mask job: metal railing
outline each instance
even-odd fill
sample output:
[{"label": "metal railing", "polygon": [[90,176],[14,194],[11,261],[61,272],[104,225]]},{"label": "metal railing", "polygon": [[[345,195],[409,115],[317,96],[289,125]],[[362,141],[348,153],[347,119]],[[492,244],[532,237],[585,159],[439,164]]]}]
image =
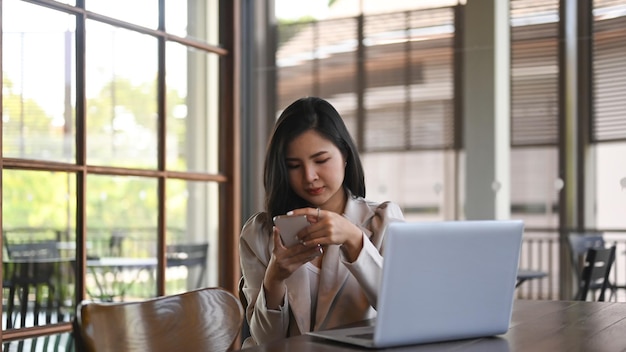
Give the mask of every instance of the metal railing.
[{"label": "metal railing", "polygon": [[[524,299],[558,300],[560,296],[561,290],[559,279],[560,267],[560,252],[559,233],[557,229],[539,229],[527,228],[524,235],[520,259],[520,268],[543,271],[549,274],[543,278],[528,280],[519,287],[516,292],[516,297]],[[122,255],[134,257],[150,257],[156,254],[156,229],[140,228],[112,228],[108,229],[89,229],[88,240],[89,246],[88,255],[101,256]],[[602,232],[607,244],[616,244],[616,257],[611,276],[612,283],[619,287],[626,287],[626,230],[621,229],[597,230],[588,229],[589,232]],[[74,233],[64,230],[45,228],[21,228],[19,229],[5,229],[3,233],[5,241],[24,242],[44,239],[71,242],[75,239]],[[180,230],[172,229],[170,240],[174,243],[182,241],[182,234]],[[620,289],[612,299],[619,301],[626,302],[626,289]],[[571,290],[573,297],[576,288],[572,285]],[[573,274],[572,267],[567,268]]]},{"label": "metal railing", "polygon": [[[562,288],[559,281],[561,248],[558,230],[534,229],[525,229],[520,259],[520,268],[544,271],[549,274],[545,277],[540,279],[528,280],[519,287],[516,294],[518,298],[529,299],[559,300]],[[582,232],[601,232],[607,245],[616,245],[616,256],[610,277],[613,284],[618,287],[626,287],[626,230],[619,229],[609,230],[586,229]],[[626,302],[626,289],[618,289],[615,295],[610,298],[614,301]],[[574,284],[570,289],[573,297],[576,292],[576,288]],[[573,268],[569,264],[567,269],[574,276]],[[569,247],[567,253],[569,254]]]}]

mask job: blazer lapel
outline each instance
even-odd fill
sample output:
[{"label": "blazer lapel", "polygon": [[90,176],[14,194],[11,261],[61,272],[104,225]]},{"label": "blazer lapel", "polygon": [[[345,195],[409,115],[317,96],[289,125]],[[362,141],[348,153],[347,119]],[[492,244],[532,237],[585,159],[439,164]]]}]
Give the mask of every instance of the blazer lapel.
[{"label": "blazer lapel", "polygon": [[[318,293],[318,298],[315,325],[315,331],[324,326],[336,298],[348,279],[349,271],[341,261],[340,252],[340,247],[336,245],[331,245],[326,248],[320,274],[320,283]],[[348,191],[348,200],[345,209],[344,216],[359,227],[365,234],[365,236],[370,237],[372,233],[366,227],[374,213],[365,202],[356,202]]]},{"label": "blazer lapel", "polygon": [[297,270],[288,278],[284,281],[287,288],[289,306],[292,312],[299,330],[303,333],[310,331],[310,318],[311,300],[310,283],[306,272],[306,268],[303,266]]},{"label": "blazer lapel", "polygon": [[347,279],[349,274],[348,269],[340,262],[339,247],[334,245],[326,248],[326,250],[322,264],[318,294],[318,298],[315,325],[315,329],[318,330],[320,326],[324,325],[336,297],[341,290]]},{"label": "blazer lapel", "polygon": [[[367,227],[372,218],[375,214],[368,204],[364,201],[358,201],[354,199],[352,195],[348,191],[348,200],[346,204],[345,210],[343,215],[347,218],[352,222],[363,229]],[[366,233],[367,237],[371,235],[371,233]]]}]

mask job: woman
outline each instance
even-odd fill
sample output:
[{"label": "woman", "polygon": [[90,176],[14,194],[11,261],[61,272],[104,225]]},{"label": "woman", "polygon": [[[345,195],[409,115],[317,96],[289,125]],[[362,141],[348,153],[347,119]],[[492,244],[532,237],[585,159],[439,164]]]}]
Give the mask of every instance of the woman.
[{"label": "woman", "polygon": [[[240,239],[241,268],[245,282],[243,291],[249,303],[246,314],[252,337],[243,344],[263,343],[316,330],[322,330],[374,317],[383,259],[381,253],[385,227],[391,221],[403,221],[403,214],[395,203],[377,203],[366,200],[363,169],[357,150],[338,112],[325,100],[314,97],[298,99],[285,109],[277,121],[267,149],[264,169],[265,211],[252,216],[243,227]],[[277,228],[273,226],[272,217],[285,214],[306,216],[310,224],[297,235],[299,242],[289,247],[284,246]]]}]

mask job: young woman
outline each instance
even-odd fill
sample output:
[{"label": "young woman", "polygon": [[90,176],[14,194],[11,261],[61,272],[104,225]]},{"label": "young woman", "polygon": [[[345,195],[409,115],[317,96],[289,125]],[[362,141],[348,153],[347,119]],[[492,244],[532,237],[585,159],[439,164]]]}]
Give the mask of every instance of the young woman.
[{"label": "young woman", "polygon": [[[244,284],[243,291],[248,302],[246,316],[252,336],[243,345],[262,343],[315,330],[323,330],[376,316],[375,308],[383,260],[381,252],[385,228],[390,221],[403,221],[403,215],[398,205],[389,202],[377,203],[365,199],[364,173],[357,150],[341,117],[331,104],[321,98],[310,97],[297,100],[285,109],[277,121],[267,150],[264,169],[265,211],[254,215],[244,224],[240,238],[240,255]],[[288,248],[283,244],[279,231],[272,222],[273,216],[284,215],[305,215],[310,224],[297,234],[298,242]]]}]

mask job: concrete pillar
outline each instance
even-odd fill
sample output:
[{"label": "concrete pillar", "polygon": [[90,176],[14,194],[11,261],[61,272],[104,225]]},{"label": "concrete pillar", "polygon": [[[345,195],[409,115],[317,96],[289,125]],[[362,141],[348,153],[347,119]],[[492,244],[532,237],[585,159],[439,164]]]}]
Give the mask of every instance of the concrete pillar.
[{"label": "concrete pillar", "polygon": [[510,52],[509,1],[497,0],[468,0],[466,4],[464,34],[465,38],[464,63],[464,91],[465,97],[463,105],[464,117],[464,148],[466,157],[465,188],[465,218],[470,220],[481,219],[508,219],[510,215]]}]

